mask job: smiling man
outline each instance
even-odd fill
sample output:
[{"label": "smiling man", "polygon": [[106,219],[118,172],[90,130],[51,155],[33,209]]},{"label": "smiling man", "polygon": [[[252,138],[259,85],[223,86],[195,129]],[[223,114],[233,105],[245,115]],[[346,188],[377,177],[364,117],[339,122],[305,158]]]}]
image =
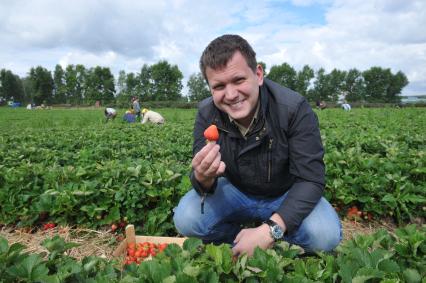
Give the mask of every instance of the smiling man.
[{"label": "smiling man", "polygon": [[[175,209],[174,220],[177,230],[185,236],[201,238],[205,242],[233,244],[233,254],[238,255],[244,253],[251,255],[257,246],[263,249],[270,247],[277,241],[284,240],[303,247],[306,252],[331,251],[340,243],[342,233],[340,221],[334,209],[323,196],[325,181],[325,171],[323,159],[323,150],[317,117],[304,97],[263,77],[263,70],[256,60],[255,52],[245,39],[237,35],[224,35],[212,41],[205,49],[200,60],[200,68],[213,96],[200,103],[195,123],[191,180],[193,187],[180,201]],[[202,132],[213,123],[219,130],[219,140],[215,143],[206,143]],[[244,223],[261,222],[256,228],[244,228]]]}]

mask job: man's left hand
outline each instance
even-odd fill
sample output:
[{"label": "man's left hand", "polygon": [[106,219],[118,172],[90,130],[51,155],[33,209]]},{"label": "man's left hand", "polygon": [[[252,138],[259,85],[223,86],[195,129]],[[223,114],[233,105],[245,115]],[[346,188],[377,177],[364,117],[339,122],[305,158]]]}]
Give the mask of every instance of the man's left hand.
[{"label": "man's left hand", "polygon": [[263,224],[255,228],[251,228],[243,229],[239,232],[234,241],[235,245],[232,249],[234,255],[238,256],[245,253],[249,256],[253,255],[254,250],[257,246],[262,249],[266,249],[271,247],[273,245],[274,241],[270,233],[270,229],[267,224]]}]

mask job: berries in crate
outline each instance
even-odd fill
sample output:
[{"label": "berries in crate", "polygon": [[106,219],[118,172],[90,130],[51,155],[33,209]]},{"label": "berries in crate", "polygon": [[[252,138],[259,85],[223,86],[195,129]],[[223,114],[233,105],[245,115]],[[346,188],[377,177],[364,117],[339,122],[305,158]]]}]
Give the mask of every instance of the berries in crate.
[{"label": "berries in crate", "polygon": [[149,260],[156,256],[157,254],[162,252],[169,244],[176,244],[182,247],[183,244],[186,238],[178,237],[171,237],[149,236],[141,236],[135,235],[134,225],[127,225],[125,229],[126,237],[113,252],[113,256],[118,257],[123,257],[123,264],[129,264],[134,263],[138,264],[145,260]]}]

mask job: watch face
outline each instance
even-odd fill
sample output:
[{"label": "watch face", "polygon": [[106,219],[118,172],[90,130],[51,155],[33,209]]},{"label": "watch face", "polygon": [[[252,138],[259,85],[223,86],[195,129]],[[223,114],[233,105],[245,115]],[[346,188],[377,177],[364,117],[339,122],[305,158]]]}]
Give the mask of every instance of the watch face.
[{"label": "watch face", "polygon": [[272,228],[271,230],[272,234],[275,239],[280,239],[282,238],[284,234],[281,228],[277,225],[274,226],[270,228]]}]

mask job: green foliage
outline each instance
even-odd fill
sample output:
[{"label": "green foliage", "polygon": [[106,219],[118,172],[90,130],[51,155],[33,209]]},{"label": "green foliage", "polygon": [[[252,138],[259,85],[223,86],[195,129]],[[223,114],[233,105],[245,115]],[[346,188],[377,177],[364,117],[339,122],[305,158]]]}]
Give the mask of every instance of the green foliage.
[{"label": "green foliage", "polygon": [[401,111],[397,109],[371,109],[369,110],[357,110],[347,114],[337,111],[319,112],[321,134],[326,149],[325,160],[327,167],[327,180],[326,195],[330,200],[344,211],[355,204],[360,210],[369,212],[378,217],[388,216],[394,219],[399,223],[408,222],[417,217],[425,217],[425,209],[426,197],[424,189],[426,185],[426,177],[425,173],[426,163],[425,141],[424,134],[426,130],[425,123],[421,122],[425,119],[425,112],[419,109],[412,109]]},{"label": "green foliage", "polygon": [[335,256],[321,253],[313,256],[298,257],[300,250],[283,242],[278,244],[275,248],[264,251],[257,248],[253,256],[249,258],[245,254],[237,258],[232,258],[231,246],[224,244],[218,246],[211,244],[203,245],[200,240],[187,239],[182,248],[175,244],[171,244],[161,253],[151,260],[145,261],[139,265],[133,264],[121,268],[116,260],[109,262],[103,259],[91,256],[78,261],[66,255],[68,249],[75,245],[57,237],[45,240],[50,249],[47,258],[40,254],[30,254],[23,252],[24,247],[16,244],[9,246],[7,241],[0,237],[0,277],[3,282],[198,282],[395,282],[419,282],[426,277],[426,248],[426,227],[408,226],[397,230],[392,234],[382,230],[370,235],[359,235],[339,246]]},{"label": "green foliage", "polygon": [[31,68],[29,75],[29,79],[31,83],[31,87],[33,91],[33,98],[34,102],[38,105],[42,104],[51,103],[53,95],[54,83],[51,72],[44,68],[40,66],[35,68]]},{"label": "green foliage", "polygon": [[267,76],[268,79],[270,79],[275,82],[293,90],[295,90],[297,87],[296,83],[297,79],[297,74],[294,68],[287,63],[284,63],[278,66],[272,66]]},{"label": "green foliage", "polygon": [[200,101],[206,98],[211,96],[211,94],[206,82],[203,77],[201,73],[199,71],[199,73],[191,75],[187,83],[189,98],[192,101]]},{"label": "green foliage", "polygon": [[294,90],[306,97],[308,96],[308,89],[310,85],[311,80],[314,78],[314,70],[306,64],[301,70],[297,72],[295,89]]},{"label": "green foliage", "polygon": [[24,98],[25,100],[25,95],[23,85],[21,80],[18,75],[13,74],[10,70],[2,69],[0,71],[0,100],[2,99],[1,98],[7,101],[11,100],[19,102],[23,102]]},{"label": "green foliage", "polygon": [[380,101],[389,102],[399,102],[401,98],[397,95],[400,94],[403,88],[408,84],[408,80],[406,76],[400,70],[397,74],[393,75],[390,69],[384,69],[380,67],[373,67],[363,72],[364,82],[365,80],[366,96],[366,100],[370,102],[376,102]]},{"label": "green foliage", "polygon": [[84,103],[88,105],[94,105],[96,101],[100,101],[102,105],[106,105],[110,104],[114,102],[115,98],[114,99],[115,89],[114,78],[109,68],[101,67],[97,66],[97,67],[92,68],[87,71],[84,84],[85,88]]},{"label": "green foliage", "polygon": [[61,65],[57,64],[55,67],[53,79],[54,81],[54,89],[53,102],[56,104],[65,104],[66,102],[66,92],[65,77],[65,73]]},{"label": "green foliage", "polygon": [[[192,154],[192,132],[195,110],[171,109],[159,109],[167,121],[164,126],[132,124],[124,123],[118,118],[110,123],[104,123],[102,110],[67,110],[29,111],[22,109],[0,108],[0,202],[0,223],[27,225],[38,225],[48,221],[73,225],[96,227],[108,225],[126,217],[145,234],[175,235],[171,214],[180,198],[191,186],[188,179]],[[355,205],[365,213],[370,213],[374,218],[391,217],[401,224],[424,217],[426,176],[424,125],[425,113],[420,109],[355,109],[349,113],[330,109],[318,112],[323,142],[326,150],[325,159],[327,170],[326,198],[345,215],[348,208]],[[118,117],[124,114],[124,110],[118,110]]]}]

